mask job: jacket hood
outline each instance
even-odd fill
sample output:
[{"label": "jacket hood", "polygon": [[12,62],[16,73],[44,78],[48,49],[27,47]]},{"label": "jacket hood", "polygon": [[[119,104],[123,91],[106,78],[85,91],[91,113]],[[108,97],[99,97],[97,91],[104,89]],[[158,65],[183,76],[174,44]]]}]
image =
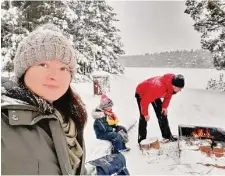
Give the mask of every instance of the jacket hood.
[{"label": "jacket hood", "polygon": [[7,77],[1,77],[1,101],[2,105],[1,103],[2,106],[9,105],[18,105],[25,104],[23,105],[29,104],[25,102],[15,98],[10,98],[12,97],[7,96],[7,92],[12,89],[14,88],[12,87],[16,87],[16,83],[11,80]]},{"label": "jacket hood", "polygon": [[95,119],[100,119],[105,117],[105,113],[104,112],[100,107],[99,105],[97,108],[92,111],[92,117]]}]

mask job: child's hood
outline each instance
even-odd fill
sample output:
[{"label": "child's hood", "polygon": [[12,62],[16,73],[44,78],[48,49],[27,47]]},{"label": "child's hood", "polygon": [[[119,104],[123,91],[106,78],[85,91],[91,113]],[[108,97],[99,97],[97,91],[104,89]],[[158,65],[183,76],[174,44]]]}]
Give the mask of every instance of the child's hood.
[{"label": "child's hood", "polygon": [[103,110],[99,107],[98,107],[92,111],[92,117],[95,119],[100,119],[105,117],[105,114]]}]

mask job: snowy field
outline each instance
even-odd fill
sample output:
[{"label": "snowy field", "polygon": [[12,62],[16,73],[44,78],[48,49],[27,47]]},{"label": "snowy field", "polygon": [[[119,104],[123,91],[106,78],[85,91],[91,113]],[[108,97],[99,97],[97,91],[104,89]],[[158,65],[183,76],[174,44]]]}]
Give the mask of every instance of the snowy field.
[{"label": "snowy field", "polygon": [[[134,123],[138,118],[138,110],[135,97],[134,96],[136,85],[140,82],[151,76],[160,75],[170,72],[183,74],[186,79],[186,88],[181,92],[173,97],[169,109],[169,114],[168,116],[172,133],[178,135],[178,124],[212,126],[225,128],[225,117],[224,112],[225,92],[219,92],[207,91],[205,90],[208,80],[212,78],[218,79],[221,72],[210,69],[200,69],[154,68],[126,68],[124,76],[118,77],[113,77],[111,80],[111,92],[107,94],[115,102],[114,110],[120,119],[121,124],[128,127]],[[197,164],[195,163],[202,161],[210,160],[212,163],[216,161],[201,154],[201,156],[184,153],[179,159],[177,149],[177,142],[161,145],[161,149],[156,153],[143,154],[138,148],[137,141],[137,125],[129,132],[130,140],[127,146],[131,147],[131,151],[125,154],[127,161],[127,165],[131,175],[151,175],[155,174],[172,175],[214,175],[216,174],[225,175],[225,169],[219,169],[212,166],[208,167]],[[88,121],[85,131],[87,154],[87,161],[104,155],[110,146],[108,142],[102,141],[95,139],[93,128],[93,120],[91,116],[91,112],[99,103],[100,97],[93,95],[93,85],[90,83],[85,83],[81,84],[75,84],[74,87],[81,95],[86,105],[89,114]],[[161,136],[156,117],[151,106],[149,106],[149,110],[151,118],[148,124],[148,137],[156,137],[161,138]],[[219,160],[225,165],[225,157]]]}]

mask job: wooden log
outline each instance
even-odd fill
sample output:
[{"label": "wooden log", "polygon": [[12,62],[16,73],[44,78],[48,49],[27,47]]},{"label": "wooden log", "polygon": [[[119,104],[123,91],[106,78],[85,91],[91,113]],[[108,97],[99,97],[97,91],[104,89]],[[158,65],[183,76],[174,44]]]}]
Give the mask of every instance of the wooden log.
[{"label": "wooden log", "polygon": [[205,154],[209,157],[211,157],[212,153],[212,149],[211,146],[207,146],[201,145],[199,148],[200,151],[204,153],[207,153]]},{"label": "wooden log", "polygon": [[140,148],[146,150],[155,149],[159,149],[160,148],[160,144],[158,140],[158,138],[149,138],[147,139],[146,139],[142,141],[141,140],[140,147]]},{"label": "wooden log", "polygon": [[146,140],[142,140],[140,144],[140,148],[143,150],[149,150],[150,148],[150,144],[148,139],[144,139]]},{"label": "wooden log", "polygon": [[158,140],[157,141],[150,143],[150,148],[159,149],[160,148],[160,144]]},{"label": "wooden log", "polygon": [[220,158],[218,157],[223,157],[224,155],[225,149],[220,147],[214,147],[213,150],[213,154],[216,156],[214,157]]}]

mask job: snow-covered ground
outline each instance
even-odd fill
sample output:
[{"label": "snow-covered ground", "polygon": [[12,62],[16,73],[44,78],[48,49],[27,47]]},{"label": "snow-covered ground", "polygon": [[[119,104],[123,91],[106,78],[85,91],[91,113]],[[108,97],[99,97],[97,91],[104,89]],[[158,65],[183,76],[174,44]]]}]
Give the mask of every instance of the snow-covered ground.
[{"label": "snow-covered ground", "polygon": [[[135,97],[134,96],[136,85],[147,78],[155,75],[159,75],[170,72],[183,74],[186,79],[186,88],[181,92],[173,97],[169,109],[169,120],[171,129],[174,134],[178,134],[178,124],[212,126],[224,128],[225,124],[224,106],[225,98],[225,92],[219,92],[207,91],[205,90],[208,80],[212,78],[218,78],[220,73],[219,71],[208,69],[196,69],[154,68],[126,68],[125,75],[120,77],[113,77],[111,80],[111,92],[107,94],[113,99],[115,105],[114,110],[120,119],[122,125],[127,127],[134,123],[138,118],[138,110]],[[156,153],[152,152],[147,155],[141,152],[137,144],[137,124],[129,133],[130,140],[127,146],[131,147],[131,151],[124,154],[127,160],[127,165],[131,175],[139,175],[164,174],[168,175],[177,174],[187,175],[225,174],[225,169],[219,169],[211,166],[207,167],[195,163],[209,159],[205,155],[201,156],[185,153],[179,158],[178,156],[177,143],[170,143],[162,145],[160,150]],[[81,84],[74,84],[74,87],[82,97],[86,105],[89,114],[88,121],[85,131],[87,154],[87,161],[104,155],[110,146],[110,143],[96,139],[93,129],[93,120],[91,116],[91,112],[99,103],[101,97],[93,95],[93,85],[90,83],[85,83]],[[148,137],[156,137],[161,138],[161,136],[156,117],[151,106],[149,106],[149,111],[152,119],[148,122]]]}]

